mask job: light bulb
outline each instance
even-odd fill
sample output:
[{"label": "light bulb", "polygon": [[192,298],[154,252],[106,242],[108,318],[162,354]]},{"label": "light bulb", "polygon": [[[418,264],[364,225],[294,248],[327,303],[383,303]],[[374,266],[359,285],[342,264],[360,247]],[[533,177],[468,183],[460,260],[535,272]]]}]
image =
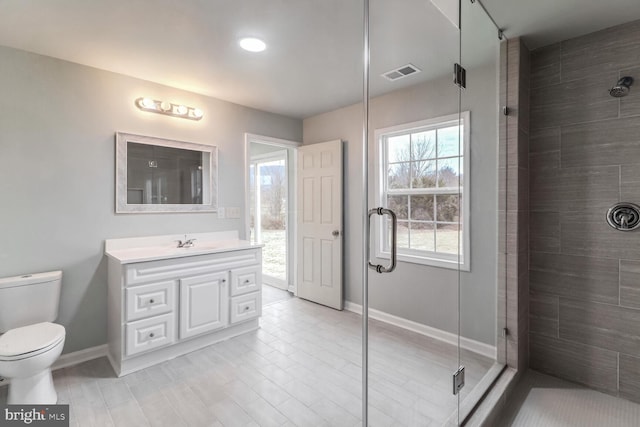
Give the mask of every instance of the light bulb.
[{"label": "light bulb", "polygon": [[194,108],[192,111],[192,117],[199,119],[203,117],[203,111],[197,108]]},{"label": "light bulb", "polygon": [[152,99],[148,98],[142,98],[142,99],[140,102],[141,107],[148,109],[155,109],[156,106],[154,101]]},{"label": "light bulb", "polygon": [[165,112],[169,111],[172,109],[172,105],[171,103],[166,101],[162,101],[160,105],[160,109]]},{"label": "light bulb", "polygon": [[184,115],[186,114],[188,110],[186,106],[182,105],[179,105],[175,107],[175,113],[180,115]]}]

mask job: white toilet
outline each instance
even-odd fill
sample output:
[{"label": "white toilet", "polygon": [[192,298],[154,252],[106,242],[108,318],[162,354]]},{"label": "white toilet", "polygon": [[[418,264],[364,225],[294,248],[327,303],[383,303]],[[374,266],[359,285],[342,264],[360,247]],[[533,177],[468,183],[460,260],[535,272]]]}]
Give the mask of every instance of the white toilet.
[{"label": "white toilet", "polygon": [[7,404],[56,404],[57,394],[54,388],[50,368],[60,355],[64,346],[65,338],[65,328],[61,325],[52,323],[58,316],[59,301],[62,275],[62,271],[56,271],[0,279],[0,376],[10,379]]}]

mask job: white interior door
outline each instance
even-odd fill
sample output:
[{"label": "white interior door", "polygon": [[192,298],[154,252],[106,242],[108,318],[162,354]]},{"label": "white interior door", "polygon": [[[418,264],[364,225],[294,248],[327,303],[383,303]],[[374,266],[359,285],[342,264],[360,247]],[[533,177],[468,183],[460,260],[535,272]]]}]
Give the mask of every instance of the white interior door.
[{"label": "white interior door", "polygon": [[315,302],[337,309],[343,309],[342,260],[342,206],[343,202],[342,165],[342,142],[338,140],[298,147],[297,200],[298,207],[297,224],[298,279],[297,284],[297,296]]}]

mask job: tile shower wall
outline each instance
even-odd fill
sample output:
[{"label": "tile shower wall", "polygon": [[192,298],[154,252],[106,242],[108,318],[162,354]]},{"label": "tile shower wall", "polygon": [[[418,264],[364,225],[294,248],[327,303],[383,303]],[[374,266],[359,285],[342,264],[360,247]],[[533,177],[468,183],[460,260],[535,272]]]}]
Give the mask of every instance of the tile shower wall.
[{"label": "tile shower wall", "polygon": [[[616,202],[625,201],[640,204],[640,20],[545,47],[532,52],[530,94],[531,134],[529,154],[530,182],[530,366],[535,369],[590,386],[640,403],[640,231],[622,232],[610,228],[605,221],[606,210]],[[626,98],[614,99],[607,92],[625,74],[634,77],[637,83]]]}]

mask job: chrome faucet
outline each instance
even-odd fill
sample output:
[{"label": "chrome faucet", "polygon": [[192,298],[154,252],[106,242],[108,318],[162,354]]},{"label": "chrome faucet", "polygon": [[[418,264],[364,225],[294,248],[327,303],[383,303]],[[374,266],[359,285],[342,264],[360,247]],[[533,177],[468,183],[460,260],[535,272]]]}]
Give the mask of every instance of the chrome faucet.
[{"label": "chrome faucet", "polygon": [[194,246],[194,241],[198,239],[193,238],[191,239],[187,239],[185,234],[185,240],[183,241],[181,240],[177,240],[178,244],[177,245],[178,248],[189,248]]}]

